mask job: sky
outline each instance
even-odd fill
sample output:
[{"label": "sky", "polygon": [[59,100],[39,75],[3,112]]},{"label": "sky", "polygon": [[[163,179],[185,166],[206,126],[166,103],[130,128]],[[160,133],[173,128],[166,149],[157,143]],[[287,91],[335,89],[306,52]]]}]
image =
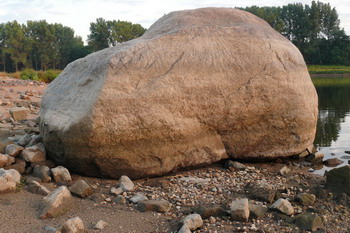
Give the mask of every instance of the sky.
[{"label": "sky", "polygon": [[[148,29],[154,22],[165,14],[177,10],[192,9],[204,7],[243,7],[255,5],[260,6],[280,6],[296,2],[311,5],[311,0],[242,0],[238,1],[232,0],[135,0],[0,0],[0,22],[6,22],[16,20],[21,23],[26,23],[27,20],[40,20],[44,19],[49,23],[60,23],[75,30],[76,35],[81,36],[85,43],[89,32],[90,22],[95,22],[97,18],[101,17],[107,20],[121,20],[139,24]],[[350,0],[321,0],[322,2],[331,4],[331,6],[336,8],[341,22],[341,27],[345,29],[346,33],[350,36]]]}]

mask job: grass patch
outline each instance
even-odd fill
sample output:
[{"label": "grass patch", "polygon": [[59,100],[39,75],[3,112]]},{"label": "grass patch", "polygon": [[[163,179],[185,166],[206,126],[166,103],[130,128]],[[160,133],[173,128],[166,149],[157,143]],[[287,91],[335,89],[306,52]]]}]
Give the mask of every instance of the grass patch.
[{"label": "grass patch", "polygon": [[312,81],[314,85],[318,87],[325,86],[347,86],[349,85],[350,87],[350,78],[312,78]]},{"label": "grass patch", "polygon": [[10,77],[18,79],[28,80],[32,80],[44,82],[48,83],[54,80],[62,71],[60,70],[52,70],[42,71],[38,71],[31,69],[25,69],[19,72],[11,73],[0,72],[0,76],[6,77]]},{"label": "grass patch", "polygon": [[326,65],[308,65],[308,69],[310,74],[339,74],[350,73],[350,66],[340,66],[334,65],[330,66]]}]

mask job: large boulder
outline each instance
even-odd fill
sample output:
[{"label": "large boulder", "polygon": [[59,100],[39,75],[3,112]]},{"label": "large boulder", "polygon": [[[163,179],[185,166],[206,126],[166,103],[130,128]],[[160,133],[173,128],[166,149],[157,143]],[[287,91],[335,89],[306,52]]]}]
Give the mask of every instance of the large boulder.
[{"label": "large boulder", "polygon": [[133,179],[142,177],[162,175],[178,169],[208,164],[228,157],[255,160],[289,156],[300,153],[314,141],[317,117],[317,96],[302,55],[295,46],[261,19],[249,13],[237,9],[221,8],[205,8],[173,12],[164,16],[151,26],[142,37],[102,50],[70,64],[48,87],[42,99],[40,118],[40,128],[48,156],[56,162],[72,171],[92,176],[105,176],[115,178],[126,175]]}]

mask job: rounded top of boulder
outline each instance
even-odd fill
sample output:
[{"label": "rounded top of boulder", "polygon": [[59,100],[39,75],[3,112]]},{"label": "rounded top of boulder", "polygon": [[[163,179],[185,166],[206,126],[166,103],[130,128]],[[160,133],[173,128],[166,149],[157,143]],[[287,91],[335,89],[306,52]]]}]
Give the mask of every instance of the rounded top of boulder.
[{"label": "rounded top of boulder", "polygon": [[145,38],[149,38],[165,34],[170,34],[179,33],[179,31],[185,31],[189,29],[199,28],[203,30],[217,28],[231,28],[242,31],[242,33],[253,34],[260,34],[269,38],[273,36],[283,39],[286,39],[271,28],[267,22],[256,16],[248,12],[242,10],[231,8],[218,8],[211,7],[207,8],[202,8],[191,10],[186,10],[176,11],[166,14],[154,23],[145,33],[142,37]]}]

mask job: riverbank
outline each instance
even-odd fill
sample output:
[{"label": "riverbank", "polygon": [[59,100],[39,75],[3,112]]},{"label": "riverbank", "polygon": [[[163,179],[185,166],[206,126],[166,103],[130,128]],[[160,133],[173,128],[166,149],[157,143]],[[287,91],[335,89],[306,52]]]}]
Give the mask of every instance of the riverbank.
[{"label": "riverbank", "polygon": [[[199,213],[204,222],[195,232],[302,232],[302,225],[298,219],[302,218],[309,224],[305,227],[321,228],[317,232],[349,232],[350,228],[350,196],[333,194],[326,189],[326,181],[324,177],[312,173],[314,164],[306,161],[302,158],[280,159],[267,163],[239,163],[231,161],[222,161],[212,166],[174,173],[158,178],[134,180],[134,187],[129,190],[118,191],[118,181],[79,176],[71,173],[72,181],[66,182],[51,181],[46,183],[42,178],[35,179],[51,192],[64,185],[70,188],[79,180],[84,180],[91,188],[92,192],[84,198],[73,197],[74,204],[64,214],[52,219],[40,219],[43,202],[43,196],[31,193],[29,188],[33,183],[33,168],[31,163],[24,163],[27,167],[22,175],[21,182],[14,193],[0,194],[0,214],[1,232],[5,233],[22,232],[53,232],[69,219],[73,217],[79,217],[84,223],[86,232],[177,232],[181,226],[181,219],[192,213]],[[1,103],[0,110],[0,115],[7,118],[1,120],[0,141],[3,150],[7,144],[16,144],[29,133],[33,139],[38,133],[38,128],[36,122],[40,106],[35,106],[41,97],[47,85],[43,83],[6,78],[0,80]],[[165,211],[141,211],[139,201],[132,199],[135,195],[152,200],[162,200],[169,204]],[[232,217],[233,210],[232,205],[237,199],[241,200],[248,198],[250,214],[247,221],[238,220]],[[26,119],[15,121],[8,118],[10,109],[19,105],[27,109]],[[281,197],[290,203],[289,210],[294,213],[285,213],[270,207]],[[96,223],[101,220],[107,223],[103,230],[94,229]],[[51,168],[57,166],[46,160],[39,165],[45,165]],[[318,222],[307,220],[316,216]],[[308,197],[310,201],[304,200],[303,196]]]},{"label": "riverbank", "polygon": [[311,75],[317,74],[328,75],[326,74],[333,75],[346,75],[350,74],[350,66],[346,66],[330,65],[308,65],[308,70]]}]

